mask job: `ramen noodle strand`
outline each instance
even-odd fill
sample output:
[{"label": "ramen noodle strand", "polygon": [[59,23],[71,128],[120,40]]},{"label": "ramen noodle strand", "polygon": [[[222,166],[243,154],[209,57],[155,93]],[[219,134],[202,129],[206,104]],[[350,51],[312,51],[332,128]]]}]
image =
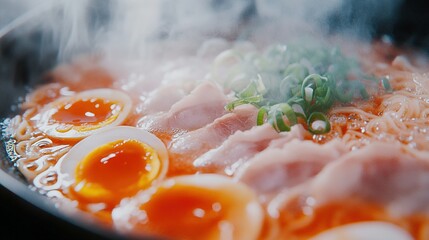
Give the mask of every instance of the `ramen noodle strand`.
[{"label": "ramen noodle strand", "polygon": [[36,176],[33,181],[33,184],[37,187],[46,191],[59,190],[61,186],[61,182],[58,176],[57,169],[54,167],[49,167],[44,171]]},{"label": "ramen noodle strand", "polygon": [[368,132],[372,132],[376,134],[381,133],[387,132],[387,127],[388,129],[387,123],[380,118],[378,118],[371,121],[370,120],[366,126],[366,131]]},{"label": "ramen noodle strand", "polygon": [[21,173],[25,176],[27,180],[31,182],[36,176],[44,170],[46,169],[44,163],[43,158],[42,161],[36,161],[39,159],[32,159],[22,158],[17,161],[17,166]]},{"label": "ramen noodle strand", "polygon": [[331,112],[331,114],[351,114],[353,113],[359,115],[365,119],[370,119],[377,118],[377,116],[371,113],[367,112],[364,111],[358,108],[352,107],[340,107],[333,109]]},{"label": "ramen noodle strand", "polygon": [[405,147],[404,149],[413,156],[419,159],[426,160],[426,162],[429,158],[429,151],[421,151],[417,149],[414,149],[409,147]]},{"label": "ramen noodle strand", "polygon": [[43,138],[43,136],[37,136],[39,137],[30,138],[23,140],[17,143],[17,146],[16,150],[18,154],[22,156],[26,156],[28,158],[34,158],[39,157],[42,155],[38,152],[36,152],[32,151],[32,147],[34,143],[35,143]]},{"label": "ramen noodle strand", "polygon": [[[417,117],[419,112],[420,112],[421,105],[425,106],[424,101],[422,101],[419,97],[415,95],[411,96],[403,95],[407,92],[401,92],[403,93],[398,93],[392,96],[387,98],[383,101],[383,105],[385,106],[385,111],[397,111],[399,115],[408,118]],[[399,109],[397,109],[398,107],[399,105]]]},{"label": "ramen noodle strand", "polygon": [[395,113],[391,113],[383,116],[382,119],[385,121],[388,128],[388,132],[393,134],[403,132],[401,131],[405,130],[405,126],[400,122],[400,120]]},{"label": "ramen noodle strand", "polygon": [[43,172],[49,167],[54,165],[58,160],[62,156],[67,153],[70,147],[66,145],[53,146],[52,141],[42,136],[38,136],[22,141],[18,142],[16,146],[16,152],[22,157],[17,160],[18,167],[25,177],[31,180],[38,174]]},{"label": "ramen noodle strand", "polygon": [[15,133],[14,138],[18,141],[22,141],[27,140],[31,138],[31,134],[33,130],[33,129],[27,121],[28,120],[22,119]]}]

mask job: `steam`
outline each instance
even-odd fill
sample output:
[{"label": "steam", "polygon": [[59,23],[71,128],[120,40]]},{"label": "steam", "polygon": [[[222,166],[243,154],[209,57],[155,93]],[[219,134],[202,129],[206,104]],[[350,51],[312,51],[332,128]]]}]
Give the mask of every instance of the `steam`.
[{"label": "steam", "polygon": [[42,49],[57,48],[59,59],[63,59],[77,52],[88,51],[94,44],[101,30],[96,28],[96,21],[100,17],[96,15],[99,10],[103,8],[103,5],[98,6],[101,1],[85,0],[68,1],[66,0],[42,0],[38,1],[24,0],[15,1],[13,0],[0,0],[0,38],[13,38],[19,41],[36,33],[42,36],[40,42],[34,43],[40,46],[31,46]]},{"label": "steam", "polygon": [[186,0],[182,1],[166,0],[157,1],[153,0],[143,1],[132,0],[128,1],[114,1],[115,8],[112,12],[113,19],[107,36],[108,42],[105,46],[110,49],[117,47],[126,41],[126,47],[121,49],[124,53],[147,54],[148,46],[154,43],[174,41],[176,45],[185,48],[192,46],[196,47],[209,38],[217,37],[236,40],[259,39],[265,38],[270,39],[276,38],[281,39],[288,36],[300,34],[312,27],[320,27],[324,17],[339,6],[343,0],[323,0],[322,7],[315,5],[313,0],[291,0],[287,1],[269,0],[237,0],[233,1],[219,0],[202,1],[198,0]]},{"label": "steam", "polygon": [[334,30],[362,35],[367,37],[373,35],[373,22],[381,17],[383,21],[391,20],[401,0],[362,1],[330,0],[315,1],[311,0],[237,0],[233,1],[219,0],[185,0],[179,1],[169,0],[55,0],[0,0],[0,38],[6,35],[23,34],[33,31],[40,31],[45,35],[41,48],[54,47],[58,48],[58,59],[65,59],[78,53],[90,51],[113,52],[143,57],[150,53],[151,44],[162,42],[176,42],[177,46],[195,48],[208,38],[244,39],[249,38],[270,40],[305,34],[303,33],[327,32]]}]

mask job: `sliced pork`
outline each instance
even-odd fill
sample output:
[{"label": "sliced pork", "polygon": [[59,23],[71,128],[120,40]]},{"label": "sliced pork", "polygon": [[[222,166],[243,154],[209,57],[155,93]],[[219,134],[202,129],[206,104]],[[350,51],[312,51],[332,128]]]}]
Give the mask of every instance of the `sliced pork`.
[{"label": "sliced pork", "polygon": [[176,85],[164,85],[157,88],[145,96],[143,100],[144,100],[140,106],[140,110],[142,114],[152,114],[158,112],[167,112],[171,108],[173,104],[177,102],[185,96],[186,92],[183,88],[181,88]]},{"label": "sliced pork", "polygon": [[314,136],[306,130],[301,124],[299,124],[291,127],[291,131],[289,132],[282,132],[281,134],[282,136],[270,142],[268,149],[273,148],[281,148],[292,140],[295,139],[304,140],[308,140],[310,139]]},{"label": "sliced pork", "polygon": [[402,153],[400,146],[395,144],[380,143],[376,142],[358,151],[349,153],[337,161],[326,167],[314,180],[311,186],[310,193],[320,205],[327,202],[353,198],[385,205],[396,214],[407,214],[420,212],[422,211],[429,212],[429,194],[427,190],[429,189],[429,161],[420,159],[414,158],[409,155]]},{"label": "sliced pork", "polygon": [[207,152],[194,161],[194,166],[203,171],[218,172],[223,174],[225,173],[231,175],[235,167],[259,152],[265,149],[272,140],[280,137],[280,135],[275,131],[271,125],[267,124],[255,127],[247,131],[239,131],[230,137],[220,146]]},{"label": "sliced pork", "polygon": [[156,114],[157,115],[148,115],[139,120],[137,126],[150,131],[162,131],[169,130],[169,132],[190,131],[200,128],[212,122],[217,118],[225,114],[226,112],[224,108],[228,101],[227,97],[219,86],[214,83],[206,81],[196,87],[190,94],[174,104],[168,112]]},{"label": "sliced pork", "polygon": [[231,135],[238,131],[242,131],[247,130],[256,125],[257,108],[251,105],[245,105],[238,107],[232,112],[224,115],[213,122],[199,129],[180,135],[171,141],[169,148],[169,152],[172,154],[184,155],[189,159],[193,159],[205,152],[220,145],[224,141]]},{"label": "sliced pork", "polygon": [[238,131],[244,131],[251,128],[256,125],[257,108],[251,105],[244,105],[234,109],[234,111],[226,114],[206,126],[199,129],[182,134],[173,139],[169,145],[169,149],[170,157],[175,160],[172,164],[171,168],[176,169],[183,169],[179,171],[189,169],[194,169],[193,162],[198,157],[211,149],[215,148],[222,144],[228,137]]},{"label": "sliced pork", "polygon": [[320,145],[311,141],[303,141],[298,139],[294,139],[287,143],[281,148],[275,148],[267,149],[254,157],[242,168],[238,171],[235,177],[239,181],[244,182],[260,194],[274,193],[284,189],[291,188],[300,184],[308,180],[313,177],[323,169],[325,165],[340,158],[347,150],[345,145],[339,141],[332,141],[324,145]]}]

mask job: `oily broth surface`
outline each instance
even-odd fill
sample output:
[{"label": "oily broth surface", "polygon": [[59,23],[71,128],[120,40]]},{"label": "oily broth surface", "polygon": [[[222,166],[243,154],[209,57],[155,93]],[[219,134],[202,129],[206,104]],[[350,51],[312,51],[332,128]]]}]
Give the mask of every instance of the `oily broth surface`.
[{"label": "oily broth surface", "polygon": [[[210,76],[202,73],[209,70],[210,58],[201,60],[200,65],[206,65],[204,69],[195,72],[189,69],[189,65],[201,59],[200,55],[192,58],[168,63],[164,69],[156,68],[152,76],[129,75],[124,78],[118,78],[96,61],[84,67],[78,63],[58,67],[53,73],[53,82],[37,88],[27,96],[22,106],[23,113],[11,119],[9,130],[16,141],[15,150],[20,157],[16,162],[17,167],[36,188],[50,196],[67,201],[68,197],[61,188],[63,177],[58,170],[57,162],[76,144],[78,140],[56,139],[48,136],[36,128],[32,119],[45,105],[63,96],[70,96],[88,89],[111,88],[126,92],[133,101],[133,107],[130,114],[121,125],[135,126],[144,114],[155,114],[145,107],[145,102],[150,96],[150,91],[165,86],[179,86],[181,91],[178,101],[193,90],[201,81],[210,80]],[[304,138],[319,144],[324,144],[338,138],[350,150],[356,151],[374,142],[400,143],[402,152],[417,158],[424,158],[428,156],[429,148],[428,126],[429,104],[429,78],[425,73],[426,69],[401,58],[394,58],[403,53],[384,43],[374,43],[371,47],[363,46],[360,58],[372,61],[363,61],[365,70],[380,77],[389,77],[393,89],[392,93],[379,92],[368,101],[356,101],[344,106],[337,105],[328,113],[332,126],[331,132],[325,135],[315,135]],[[326,229],[352,222],[375,220],[389,221],[406,229],[417,239],[424,239],[427,235],[428,224],[426,216],[412,215],[402,218],[393,218],[385,208],[374,203],[335,202],[320,206],[308,206],[300,201],[292,201],[278,220],[266,213],[265,222],[260,238],[275,238],[281,236],[293,239],[303,239]],[[112,224],[111,209],[94,210],[90,204],[83,201],[77,203],[77,208],[89,212],[108,224]],[[166,145],[186,132],[154,129],[153,133],[163,141]],[[163,76],[163,82],[157,86],[151,85],[146,77]],[[259,201],[267,212],[270,196],[261,195]],[[181,170],[169,169],[169,178],[181,173]],[[190,168],[186,174],[205,173],[198,169]],[[308,215],[306,206],[312,208],[312,214]],[[332,216],[330,212],[335,212],[337,216]],[[212,172],[209,168],[203,171]],[[135,79],[127,83],[127,79]],[[170,161],[176,161],[173,157]]]}]

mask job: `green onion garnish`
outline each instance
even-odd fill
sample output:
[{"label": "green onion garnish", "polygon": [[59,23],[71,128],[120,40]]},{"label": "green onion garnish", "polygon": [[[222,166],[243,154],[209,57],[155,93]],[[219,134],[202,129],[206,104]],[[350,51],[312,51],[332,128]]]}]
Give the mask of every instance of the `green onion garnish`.
[{"label": "green onion garnish", "polygon": [[381,79],[383,87],[387,92],[391,92],[392,90],[392,86],[391,88],[390,82],[388,77],[385,77]]},{"label": "green onion garnish", "polygon": [[258,112],[257,117],[257,125],[263,125],[265,122],[268,112],[269,108],[267,107],[261,107]]},{"label": "green onion garnish", "polygon": [[[367,90],[375,87],[378,80],[374,77],[364,74],[355,60],[344,56],[338,48],[318,47],[305,47],[301,45],[274,45],[262,54],[252,52],[241,57],[239,63],[232,66],[231,77],[235,81],[234,85],[243,87],[233,89],[237,99],[227,104],[225,108],[229,111],[242,104],[251,104],[259,108],[256,121],[258,126],[268,122],[279,132],[290,131],[291,126],[298,124],[298,118],[304,119],[300,123],[307,124],[306,128],[313,134],[324,134],[330,131],[330,124],[326,114],[334,103],[346,104],[356,99],[370,99],[370,94]],[[386,91],[392,91],[387,78],[382,78],[382,84]],[[354,76],[353,80],[349,76]]]},{"label": "green onion garnish", "polygon": [[311,133],[316,134],[324,134],[329,132],[331,127],[328,119],[325,114],[324,114],[320,112],[313,112],[309,117],[307,121],[308,129]]}]

